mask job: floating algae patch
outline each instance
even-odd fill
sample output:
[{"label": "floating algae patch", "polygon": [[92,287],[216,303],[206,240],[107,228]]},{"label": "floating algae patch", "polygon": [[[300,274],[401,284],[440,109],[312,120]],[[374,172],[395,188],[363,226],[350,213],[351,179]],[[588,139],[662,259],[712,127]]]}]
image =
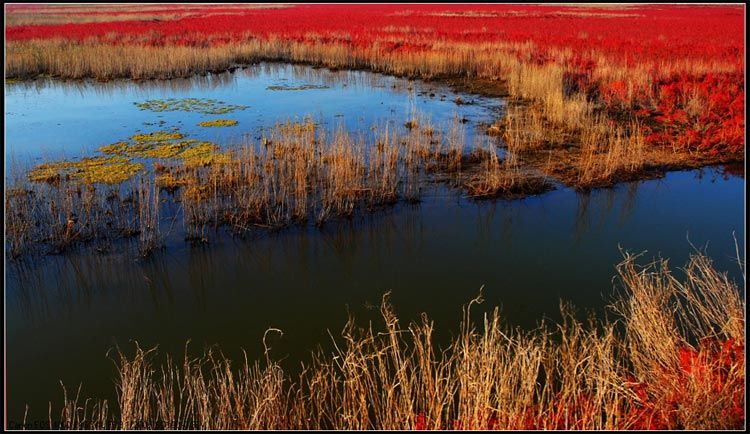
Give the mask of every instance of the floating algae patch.
[{"label": "floating algae patch", "polygon": [[106,154],[117,155],[126,155],[129,147],[129,142],[125,141],[120,141],[115,143],[108,145],[103,146],[99,148],[99,151]]},{"label": "floating algae patch", "polygon": [[98,157],[84,158],[79,161],[63,161],[43,164],[35,167],[28,174],[29,180],[33,182],[45,182],[53,184],[63,179],[79,179],[88,183],[119,184],[134,176],[144,168],[143,164],[133,162],[129,159],[121,156],[111,156],[107,157]]},{"label": "floating algae patch", "polygon": [[57,163],[47,163],[36,166],[27,174],[28,179],[33,182],[44,182],[52,184],[59,182],[61,178],[61,171],[68,169],[61,161]]},{"label": "floating algae patch", "polygon": [[193,139],[188,139],[172,142],[137,142],[133,143],[125,142],[119,142],[99,148],[102,153],[116,155],[140,158],[165,159],[177,157],[179,153],[185,149],[199,142]]},{"label": "floating algae patch", "polygon": [[[177,132],[170,133],[161,131],[155,133],[135,135],[131,137],[131,141],[121,141],[99,148],[100,152],[115,156],[148,159],[170,159],[174,158],[183,160],[187,166],[193,167],[198,166],[204,166],[216,163],[226,163],[229,159],[229,155],[217,152],[220,146],[212,142],[187,139],[182,140],[183,135]],[[45,175],[40,172],[40,176]]]},{"label": "floating algae patch", "polygon": [[131,136],[131,140],[142,143],[155,142],[161,142],[173,140],[178,140],[184,137],[179,131],[155,131],[157,132],[142,134],[138,134]]},{"label": "floating algae patch", "polygon": [[114,157],[108,159],[104,158],[102,164],[92,164],[72,176],[81,179],[89,183],[118,184],[134,176],[144,168],[143,163],[134,163],[127,159]]},{"label": "floating algae patch", "polygon": [[[187,139],[178,131],[156,131],[151,133],[138,134],[131,136],[129,140],[120,141],[98,148],[106,156],[89,157],[76,161],[62,161],[38,165],[28,172],[27,176],[30,181],[57,184],[63,180],[77,179],[89,183],[118,184],[132,177],[145,168],[141,162],[133,162],[132,159],[181,159],[187,167],[194,167],[229,163],[230,154],[218,152],[219,146],[212,142]],[[164,179],[165,183],[175,184]]]},{"label": "floating algae patch", "polygon": [[189,167],[207,166],[214,164],[224,164],[230,162],[230,157],[228,153],[224,153],[218,152],[219,146],[211,142],[201,142],[196,145],[186,149],[177,155],[176,158],[182,159],[185,165]]},{"label": "floating algae patch", "polygon": [[178,157],[180,153],[197,143],[197,140],[191,139],[183,140],[171,143],[164,143],[156,145],[151,148],[139,152],[137,156],[144,158],[166,159]]},{"label": "floating algae patch", "polygon": [[181,140],[185,137],[178,131],[157,131],[151,133],[137,134],[130,137],[130,141],[121,141],[100,147],[99,151],[106,154],[142,158],[158,158],[162,159],[175,157],[185,149],[198,143],[196,139],[189,139]]},{"label": "floating algae patch", "polygon": [[225,114],[248,108],[248,106],[227,104],[221,101],[210,99],[187,98],[179,99],[174,99],[170,98],[165,100],[156,99],[137,103],[133,103],[141,110],[146,110],[156,112],[170,112],[175,111],[190,112],[194,112],[206,114]]},{"label": "floating algae patch", "polygon": [[238,124],[238,121],[229,119],[218,119],[216,120],[200,122],[198,125],[202,127],[223,127],[234,126]]},{"label": "floating algae patch", "polygon": [[315,89],[326,89],[330,88],[329,86],[319,85],[304,84],[299,86],[277,85],[272,85],[267,87],[267,90],[276,91],[299,91]]}]

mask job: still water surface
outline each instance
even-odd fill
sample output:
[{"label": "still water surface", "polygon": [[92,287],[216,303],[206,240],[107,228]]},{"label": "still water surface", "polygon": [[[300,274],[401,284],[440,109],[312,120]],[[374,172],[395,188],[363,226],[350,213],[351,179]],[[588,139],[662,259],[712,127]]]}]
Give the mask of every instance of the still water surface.
[{"label": "still water surface", "polygon": [[[706,248],[719,267],[740,283],[733,237],[744,240],[743,217],[744,181],[715,169],[669,173],[664,179],[630,183],[584,195],[562,187],[546,194],[515,201],[477,202],[463,198],[460,192],[437,186],[428,191],[419,205],[402,204],[377,214],[329,223],[321,229],[307,227],[254,235],[245,239],[218,236],[208,247],[194,247],[172,238],[165,251],[140,261],[125,247],[106,254],[82,252],[10,264],[5,276],[8,420],[22,420],[26,404],[30,405],[28,420],[46,420],[49,400],[59,408],[62,395],[60,380],[71,390],[83,383],[82,395],[115,399],[113,365],[104,354],[116,345],[131,352],[135,340],[143,347],[159,346],[162,352],[180,353],[189,339],[195,352],[216,344],[230,357],[238,357],[244,347],[251,359],[263,354],[261,339],[268,326],[284,330],[284,336],[268,336],[272,355],[293,371],[315,346],[329,341],[328,329],[336,336],[350,313],[362,321],[377,320],[377,306],[386,290],[404,323],[424,311],[437,322],[438,339],[444,342],[459,323],[461,306],[483,289],[486,301],[478,312],[500,305],[509,324],[532,328],[543,318],[557,320],[560,299],[569,301],[582,311],[603,312],[613,293],[614,266],[622,257],[618,246],[633,252],[647,251],[645,260],[658,255],[671,258],[674,266],[682,265],[694,246]],[[456,106],[452,100],[458,95],[443,86],[361,72],[333,72],[296,66],[260,65],[230,74],[162,83],[75,84],[54,82],[6,87],[7,142],[17,161],[28,164],[42,158],[84,155],[107,143],[127,138],[135,130],[152,131],[142,123],[160,119],[189,133],[222,143],[232,142],[282,120],[311,115],[323,123],[345,122],[350,131],[406,116],[415,104],[437,123],[449,121],[455,114],[469,118],[467,135],[479,121],[491,121],[502,113],[503,102],[462,94],[476,104]],[[190,113],[155,113],[139,111],[132,102],[171,97],[211,98],[251,107],[247,110],[222,117],[240,120],[239,127],[207,131],[194,125],[213,116]],[[298,91],[269,91],[269,85],[325,85],[329,88]]]}]

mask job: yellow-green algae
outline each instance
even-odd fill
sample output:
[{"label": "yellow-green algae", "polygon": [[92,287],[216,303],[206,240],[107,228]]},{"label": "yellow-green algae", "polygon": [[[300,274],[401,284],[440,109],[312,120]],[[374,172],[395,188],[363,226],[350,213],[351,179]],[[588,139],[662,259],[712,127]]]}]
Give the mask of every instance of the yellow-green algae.
[{"label": "yellow-green algae", "polygon": [[64,178],[79,179],[88,183],[119,184],[140,172],[145,167],[140,163],[133,163],[130,159],[120,156],[111,156],[109,157],[96,157],[84,158],[78,161],[63,161],[38,165],[28,173],[29,180],[33,182],[42,182],[55,183]]},{"label": "yellow-green algae", "polygon": [[228,153],[223,153],[217,152],[218,148],[216,144],[209,142],[201,142],[196,145],[186,149],[176,156],[183,160],[185,165],[189,167],[205,166],[213,164],[225,164],[230,161],[230,157]]},{"label": "yellow-green algae", "polygon": [[179,99],[170,99],[163,100],[157,99],[153,100],[149,100],[135,104],[139,109],[157,112],[173,111],[196,112],[206,114],[224,114],[248,108],[248,106],[227,104],[221,101],[210,99],[187,98]]},{"label": "yellow-green algae", "polygon": [[238,124],[238,121],[229,119],[216,119],[216,120],[200,122],[198,125],[202,127],[221,127],[234,126]]},{"label": "yellow-green algae", "polygon": [[179,159],[188,167],[208,166],[214,164],[227,164],[230,160],[230,154],[218,152],[219,146],[212,142],[187,139],[178,131],[172,131],[158,131],[130,136],[130,140],[119,141],[99,148],[106,156],[89,157],[76,161],[61,161],[38,165],[28,172],[28,179],[33,182],[45,182],[53,184],[69,179],[77,179],[90,183],[118,184],[130,178],[145,168],[141,162],[133,162],[132,158],[143,159]]},{"label": "yellow-green algae", "polygon": [[[174,145],[172,141],[181,139],[184,137],[179,131],[157,131],[152,133],[138,134],[129,137],[134,142],[122,141],[100,147],[99,151],[106,154],[119,155],[125,155],[133,157],[150,158],[168,158],[172,156]],[[188,145],[186,140],[178,150]]]},{"label": "yellow-green algae", "polygon": [[[100,147],[99,151],[106,154],[143,158],[166,159],[176,157],[183,150],[199,142],[193,139],[187,139],[185,140],[172,140],[136,141],[132,142],[122,141]],[[132,136],[135,138],[140,136]]]},{"label": "yellow-green algae", "polygon": [[131,137],[132,142],[122,141],[100,147],[99,151],[106,154],[125,157],[157,159],[168,159],[175,158],[183,160],[187,166],[192,167],[225,163],[229,161],[229,155],[217,152],[219,146],[211,142],[192,139],[181,140],[184,136],[178,132],[157,131],[153,133],[135,135]]},{"label": "yellow-green algae", "polygon": [[103,146],[99,148],[99,151],[106,154],[121,155],[125,155],[129,145],[128,141],[121,141],[112,144]]},{"label": "yellow-green algae", "polygon": [[180,153],[186,149],[194,145],[197,141],[193,139],[189,139],[170,143],[164,143],[156,145],[149,149],[144,149],[135,155],[142,158],[165,159],[179,157]]},{"label": "yellow-green algae", "polygon": [[182,139],[184,136],[180,132],[176,131],[165,131],[161,130],[152,133],[138,134],[131,136],[131,140],[138,142],[159,142]]}]

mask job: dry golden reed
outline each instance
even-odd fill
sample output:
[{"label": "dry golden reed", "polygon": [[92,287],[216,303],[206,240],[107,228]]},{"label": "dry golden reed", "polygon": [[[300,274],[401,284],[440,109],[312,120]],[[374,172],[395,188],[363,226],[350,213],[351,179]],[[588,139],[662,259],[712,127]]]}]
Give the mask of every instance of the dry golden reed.
[{"label": "dry golden reed", "polygon": [[[423,314],[420,320],[402,326],[385,294],[381,306],[382,326],[359,328],[351,318],[339,337],[333,338],[332,351],[317,350],[294,379],[271,356],[264,335],[265,356],[259,361],[229,360],[214,348],[195,358],[186,350],[183,358],[158,361],[155,350],[136,347],[133,355],[118,353],[117,403],[65,396],[60,425],[51,428],[74,429],[360,429],[639,429],[739,429],[744,425],[744,392],[745,298],[736,284],[717,270],[704,254],[698,251],[688,260],[683,281],[676,278],[663,259],[641,268],[629,253],[617,268],[622,293],[613,304],[619,320],[579,322],[568,305],[562,305],[563,322],[527,331],[505,327],[498,308],[486,313],[478,324],[471,319],[482,300],[481,294],[466,306],[458,333],[447,348],[436,347],[433,336],[435,325]],[[731,351],[711,352],[713,342]],[[685,353],[693,357],[686,366]],[[271,328],[265,334],[281,332]],[[724,359],[730,352],[737,357]]]}]

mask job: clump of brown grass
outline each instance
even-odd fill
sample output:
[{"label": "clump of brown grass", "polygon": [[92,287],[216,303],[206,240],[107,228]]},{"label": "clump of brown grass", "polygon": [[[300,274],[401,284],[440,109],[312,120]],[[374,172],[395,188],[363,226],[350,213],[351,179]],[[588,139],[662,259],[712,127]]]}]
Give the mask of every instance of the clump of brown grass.
[{"label": "clump of brown grass", "polygon": [[[381,305],[382,329],[360,328],[350,318],[330,353],[319,350],[294,382],[266,349],[264,359],[250,363],[246,358],[235,365],[213,349],[194,359],[186,354],[179,364],[169,357],[159,366],[154,351],[137,347],[132,357],[119,353],[118,403],[113,412],[105,400],[82,406],[65,396],[61,428],[274,429],[619,429],[648,428],[677,429],[736,429],[744,426],[744,297],[735,283],[714,268],[710,260],[700,252],[690,258],[683,281],[675,278],[663,260],[638,268],[635,256],[627,254],[617,271],[624,292],[615,304],[625,330],[616,323],[591,319],[586,326],[577,320],[569,307],[562,305],[563,320],[558,326],[525,331],[504,327],[497,307],[476,325],[470,312],[482,301],[481,295],[466,305],[458,334],[447,348],[437,348],[433,341],[434,324],[426,317],[402,327],[385,294]],[[734,359],[712,352],[708,339],[730,348]],[[683,351],[694,351],[697,355],[685,366]]]},{"label": "clump of brown grass", "polygon": [[509,109],[501,125],[504,140],[509,150],[520,157],[529,168],[534,168],[543,172],[550,176],[558,176],[564,183],[579,189],[586,189],[610,186],[618,182],[636,179],[647,175],[647,169],[649,165],[669,164],[670,160],[675,161],[675,156],[665,156],[663,152],[647,147],[641,124],[636,119],[624,125],[615,124],[604,114],[590,115],[584,126],[577,124],[572,130],[565,124],[552,122],[544,114],[544,109],[536,103],[525,106],[517,106]]},{"label": "clump of brown grass", "polygon": [[139,221],[139,252],[141,256],[147,256],[156,249],[162,246],[162,237],[160,229],[159,208],[159,204],[160,190],[156,182],[148,182],[142,179],[138,187]]},{"label": "clump of brown grass", "polygon": [[603,120],[598,120],[593,127],[588,129],[582,134],[581,151],[578,167],[578,179],[575,185],[580,188],[587,188],[604,185],[610,185],[620,179],[627,179],[640,173],[645,163],[645,139],[637,122],[633,122],[626,128],[606,124]]},{"label": "clump of brown grass", "polygon": [[480,169],[466,185],[468,196],[478,199],[485,199],[501,197],[516,197],[540,193],[552,188],[545,179],[539,176],[522,172],[516,152],[508,150],[502,163],[497,153],[496,147],[491,141],[487,141],[483,160]]},{"label": "clump of brown grass", "polygon": [[30,183],[26,177],[15,176],[5,198],[6,226],[6,246],[11,257],[18,257],[28,253],[60,253],[77,244],[98,240],[107,240],[129,237],[139,232],[139,205],[136,181],[128,180],[119,185],[112,185],[105,183],[92,184],[76,178],[51,184]]}]

